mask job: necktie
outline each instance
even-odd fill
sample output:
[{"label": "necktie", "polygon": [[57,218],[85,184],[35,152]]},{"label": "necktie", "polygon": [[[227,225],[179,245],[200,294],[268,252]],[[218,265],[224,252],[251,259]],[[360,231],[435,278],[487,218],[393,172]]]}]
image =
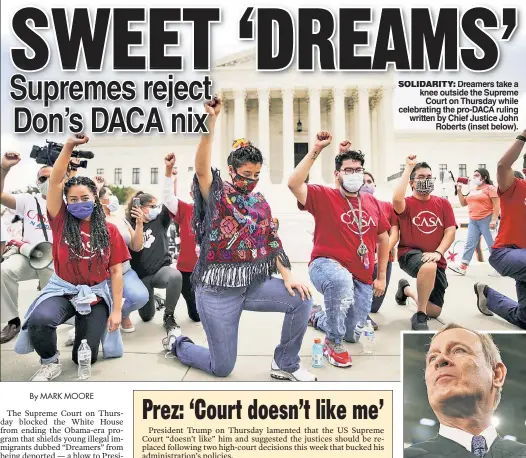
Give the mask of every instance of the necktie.
[{"label": "necktie", "polygon": [[486,441],[484,437],[485,436],[474,436],[472,439],[471,451],[475,456],[480,458],[485,456],[487,449]]}]

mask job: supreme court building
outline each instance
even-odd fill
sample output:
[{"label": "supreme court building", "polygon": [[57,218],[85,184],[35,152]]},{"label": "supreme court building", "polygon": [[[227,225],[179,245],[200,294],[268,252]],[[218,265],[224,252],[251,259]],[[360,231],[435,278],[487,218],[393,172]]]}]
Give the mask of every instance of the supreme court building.
[{"label": "supreme court building", "polygon": [[[466,133],[407,131],[395,131],[393,117],[397,115],[394,99],[396,76],[394,72],[374,73],[330,72],[298,72],[293,64],[288,70],[279,72],[256,72],[255,51],[235,54],[216,62],[210,73],[214,92],[221,94],[224,105],[216,127],[212,162],[214,167],[220,168],[222,177],[227,177],[227,159],[233,140],[240,137],[248,138],[261,150],[265,162],[261,175],[261,189],[276,213],[296,212],[294,198],[285,185],[293,169],[311,147],[315,134],[320,130],[332,131],[333,142],[316,161],[309,178],[309,183],[334,185],[334,157],[343,138],[351,140],[353,148],[362,150],[366,159],[365,168],[375,176],[381,198],[389,198],[394,181],[386,180],[399,172],[408,154],[412,153],[431,164],[437,178],[436,193],[446,195],[453,190],[451,183],[446,184],[449,169],[456,175],[470,176],[475,168],[485,165],[494,177],[497,162],[514,137],[513,133]],[[186,197],[193,176],[194,156],[199,139],[198,135],[153,135],[100,136],[89,143],[96,155],[89,163],[88,173],[102,173],[110,184],[129,186],[160,196],[164,169],[163,155],[172,151],[176,153],[179,172],[179,195]]]}]

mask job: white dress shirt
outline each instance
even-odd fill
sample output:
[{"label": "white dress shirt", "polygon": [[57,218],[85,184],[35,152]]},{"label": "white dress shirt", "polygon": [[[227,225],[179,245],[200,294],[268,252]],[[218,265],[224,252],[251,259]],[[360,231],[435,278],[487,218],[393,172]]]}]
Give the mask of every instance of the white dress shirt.
[{"label": "white dress shirt", "polygon": [[[473,435],[460,429],[455,428],[446,426],[441,424],[438,434],[457,443],[465,448],[470,452],[472,452],[471,448]],[[486,441],[487,449],[488,451],[498,435],[495,427],[492,425],[486,429],[479,434],[479,436],[484,436]]]}]

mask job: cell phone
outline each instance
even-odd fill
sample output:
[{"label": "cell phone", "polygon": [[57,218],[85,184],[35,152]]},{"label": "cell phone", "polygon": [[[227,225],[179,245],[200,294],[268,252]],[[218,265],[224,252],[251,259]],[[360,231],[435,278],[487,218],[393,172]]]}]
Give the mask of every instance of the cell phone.
[{"label": "cell phone", "polygon": [[140,207],[140,198],[133,198],[132,202],[132,206],[135,207]]}]

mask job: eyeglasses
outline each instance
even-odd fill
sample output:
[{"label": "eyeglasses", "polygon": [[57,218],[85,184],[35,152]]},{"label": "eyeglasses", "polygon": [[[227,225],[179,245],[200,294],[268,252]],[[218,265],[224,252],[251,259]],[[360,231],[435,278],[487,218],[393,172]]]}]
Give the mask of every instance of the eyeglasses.
[{"label": "eyeglasses", "polygon": [[433,182],[437,179],[434,177],[426,177],[418,176],[413,179],[418,180],[432,180]]},{"label": "eyeglasses", "polygon": [[340,173],[342,173],[345,175],[350,175],[356,173],[362,173],[364,172],[364,168],[358,167],[360,168],[347,168],[340,170]]},{"label": "eyeglasses", "polygon": [[42,184],[46,182],[47,181],[49,177],[45,176],[41,176],[37,178],[38,182]]}]

